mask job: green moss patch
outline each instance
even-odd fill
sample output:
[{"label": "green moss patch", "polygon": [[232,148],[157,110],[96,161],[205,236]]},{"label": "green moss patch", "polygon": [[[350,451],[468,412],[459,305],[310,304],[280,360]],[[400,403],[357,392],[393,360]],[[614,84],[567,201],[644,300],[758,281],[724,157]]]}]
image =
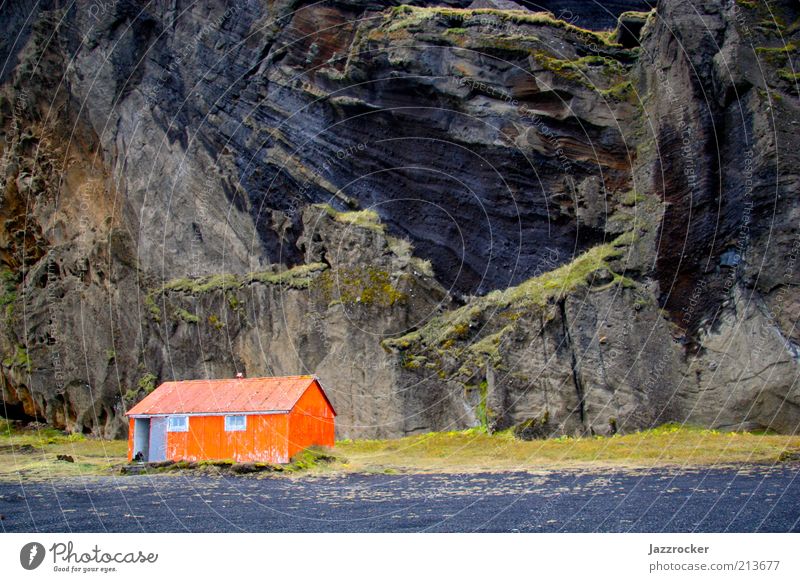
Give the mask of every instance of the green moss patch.
[{"label": "green moss patch", "polygon": [[14,354],[5,357],[2,361],[3,366],[10,368],[20,368],[28,372],[30,372],[32,368],[30,357],[25,346],[17,345],[16,344]]},{"label": "green moss patch", "polygon": [[7,319],[13,315],[13,308],[17,298],[17,276],[10,270],[5,268],[0,271],[0,306],[3,310]]},{"label": "green moss patch", "polygon": [[604,46],[618,46],[613,39],[612,31],[597,32],[582,28],[557,18],[553,14],[546,12],[532,12],[524,10],[478,9],[464,9],[444,7],[422,7],[404,5],[393,8],[387,12],[386,29],[390,32],[418,29],[428,21],[435,21],[450,29],[463,29],[495,23],[549,27],[561,29],[582,42]]},{"label": "green moss patch", "polygon": [[315,287],[329,304],[341,303],[350,306],[356,305],[388,307],[404,302],[407,298],[406,294],[400,291],[393,283],[389,272],[379,268],[367,266],[368,267],[340,267],[334,270],[328,270],[317,278],[314,283]]},{"label": "green moss patch", "polygon": [[[170,281],[163,285],[155,294],[167,292],[181,292],[196,295],[219,291],[237,290],[250,283],[259,283],[271,285],[278,285],[296,289],[305,289],[309,287],[312,280],[316,274],[328,268],[325,263],[312,263],[297,266],[283,271],[273,271],[253,272],[246,275],[223,274],[194,278],[181,278]],[[144,303],[153,316],[160,318],[160,311],[152,296],[147,296]]]},{"label": "green moss patch", "polygon": [[644,195],[632,189],[621,197],[621,203],[626,206],[634,206],[643,202],[647,199]]},{"label": "green moss patch", "polygon": [[600,55],[591,55],[573,59],[562,59],[556,57],[544,50],[534,50],[532,55],[542,68],[552,73],[559,78],[582,86],[593,91],[597,92],[605,98],[615,101],[629,101],[634,93],[632,82],[626,78],[627,70],[619,61]]},{"label": "green moss patch", "polygon": [[635,98],[635,90],[631,81],[623,81],[612,86],[606,89],[601,90],[600,93],[603,97],[612,101],[621,102],[627,102]]},{"label": "green moss patch", "polygon": [[156,386],[157,376],[151,373],[147,373],[141,377],[138,382],[138,388],[146,394],[150,393],[154,390]]},{"label": "green moss patch", "polygon": [[[485,314],[506,315],[509,321],[513,321],[522,313],[545,307],[549,301],[560,298],[586,284],[593,273],[608,268],[608,261],[622,254],[622,246],[630,243],[630,237],[622,236],[613,242],[594,247],[576,258],[571,262],[545,274],[528,280],[517,286],[492,292],[471,302],[465,306],[446,313],[432,320],[424,328],[401,337],[384,340],[383,344],[386,348],[402,350],[415,346],[419,347],[430,346],[452,347],[454,342],[468,338],[473,330],[478,330]],[[477,349],[486,344],[479,343]]]},{"label": "green moss patch", "polygon": [[781,46],[775,47],[756,47],[755,51],[759,57],[769,64],[775,66],[783,66],[788,60],[791,53],[797,52],[798,48],[798,44],[794,41],[791,41]]},{"label": "green moss patch", "polygon": [[276,273],[271,271],[250,273],[245,277],[245,282],[250,283],[254,282],[272,285],[283,286],[295,289],[305,289],[309,288],[314,278],[317,274],[326,270],[329,267],[323,263],[310,263],[312,264],[300,265],[290,269]]},{"label": "green moss patch", "polygon": [[177,308],[175,311],[175,316],[179,319],[187,323],[192,324],[197,324],[199,321],[199,317],[196,315],[182,308]]},{"label": "green moss patch", "polygon": [[153,320],[157,323],[161,321],[161,310],[156,303],[154,298],[152,294],[147,294],[144,298],[144,305]]},{"label": "green moss patch", "polygon": [[290,461],[289,466],[284,466],[285,470],[294,471],[308,471],[317,468],[321,466],[330,465],[337,462],[344,462],[344,459],[335,454],[331,450],[324,447],[312,446],[296,454]]},{"label": "green moss patch", "polygon": [[[583,286],[597,292],[618,285],[624,287],[637,287],[634,281],[611,271],[610,262],[624,253],[623,247],[634,242],[635,236],[626,233],[612,242],[592,248],[565,265],[509,289],[496,291],[472,300],[461,308],[446,312],[428,322],[424,327],[400,337],[386,339],[381,343],[385,350],[396,352],[403,367],[426,376],[430,374],[463,384],[466,389],[473,388],[486,379],[487,367],[497,370],[507,370],[506,347],[522,330],[522,326],[530,325],[530,317],[540,313],[550,320],[556,303]],[[489,426],[494,415],[486,407],[483,395],[475,408],[476,417],[481,419],[481,426]],[[600,285],[594,280],[599,273],[604,283]]]}]

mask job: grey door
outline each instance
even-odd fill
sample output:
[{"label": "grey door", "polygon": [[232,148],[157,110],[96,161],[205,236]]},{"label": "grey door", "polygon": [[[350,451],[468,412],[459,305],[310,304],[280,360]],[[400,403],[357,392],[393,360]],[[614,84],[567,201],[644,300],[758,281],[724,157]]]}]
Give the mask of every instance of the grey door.
[{"label": "grey door", "polygon": [[163,417],[152,417],[150,425],[149,454],[147,459],[151,462],[166,461],[166,444],[167,418]]},{"label": "grey door", "polygon": [[134,439],[133,460],[148,461],[149,449],[150,423],[150,418],[136,418],[134,424]]}]

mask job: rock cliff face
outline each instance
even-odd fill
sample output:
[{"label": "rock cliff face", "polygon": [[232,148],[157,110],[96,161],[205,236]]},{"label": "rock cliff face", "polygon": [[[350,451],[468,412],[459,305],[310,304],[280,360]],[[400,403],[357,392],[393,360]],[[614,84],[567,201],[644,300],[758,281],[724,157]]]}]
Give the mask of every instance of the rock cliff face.
[{"label": "rock cliff face", "polygon": [[317,372],[340,413],[336,428],[342,437],[381,437],[482,425],[491,430],[513,427],[522,437],[626,431],[668,421],[792,432],[800,425],[798,251],[798,54],[800,11],[794,2],[709,1],[505,2],[276,1],[201,2],[151,5],[111,0],[106,2],[18,3],[0,16],[15,38],[0,44],[3,148],[0,253],[3,271],[2,398],[6,417],[41,418],[58,427],[108,436],[125,434],[124,411],[164,379]]}]

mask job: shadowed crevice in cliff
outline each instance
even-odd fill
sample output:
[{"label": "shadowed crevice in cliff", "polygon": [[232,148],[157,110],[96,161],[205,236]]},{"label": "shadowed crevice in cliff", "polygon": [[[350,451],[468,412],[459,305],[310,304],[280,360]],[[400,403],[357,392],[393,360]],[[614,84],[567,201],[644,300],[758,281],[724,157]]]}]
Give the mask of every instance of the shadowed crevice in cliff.
[{"label": "shadowed crevice in cliff", "polygon": [[739,225],[736,216],[724,217],[719,214],[722,190],[717,144],[724,133],[724,125],[718,120],[714,121],[706,109],[702,108],[695,112],[679,111],[674,125],[661,126],[658,142],[660,155],[656,172],[656,191],[663,195],[665,210],[659,234],[664,243],[659,246],[656,267],[662,292],[662,306],[671,312],[674,322],[693,334],[700,322],[714,313],[726,298],[718,268],[724,243]]},{"label": "shadowed crevice in cliff", "polygon": [[571,367],[573,384],[578,402],[578,407],[577,412],[581,424],[585,424],[585,397],[584,390],[581,379],[581,373],[575,346],[572,341],[570,334],[566,308],[566,300],[562,299],[558,304],[559,313],[561,318],[563,334],[564,334],[565,349],[570,352]]},{"label": "shadowed crevice in cliff", "polygon": [[2,412],[2,417],[8,419],[8,420],[19,421],[26,423],[40,421],[39,417],[35,415],[29,415],[25,410],[23,403],[14,403],[4,400],[0,412]]}]

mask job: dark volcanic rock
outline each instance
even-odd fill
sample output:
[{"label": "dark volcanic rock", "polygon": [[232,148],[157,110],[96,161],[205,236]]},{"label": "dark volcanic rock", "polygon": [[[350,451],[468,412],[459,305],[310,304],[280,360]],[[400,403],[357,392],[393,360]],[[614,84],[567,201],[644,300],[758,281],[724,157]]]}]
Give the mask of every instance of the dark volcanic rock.
[{"label": "dark volcanic rock", "polygon": [[124,410],[165,379],[192,377],[316,372],[337,406],[339,435],[380,437],[482,425],[491,430],[512,427],[529,438],[565,433],[613,433],[673,420],[730,428],[797,430],[799,419],[798,177],[797,4],[791,2],[757,3],[665,1],[646,14],[621,13],[650,8],[642,1],[477,3],[456,1],[398,6],[358,0],[314,4],[247,0],[230,5],[206,0],[189,10],[119,0],[101,3],[19,3],[0,16],[17,41],[0,41],[3,149],[0,242],[5,330],[0,337],[2,398],[9,417],[109,436],[125,435]]}]

